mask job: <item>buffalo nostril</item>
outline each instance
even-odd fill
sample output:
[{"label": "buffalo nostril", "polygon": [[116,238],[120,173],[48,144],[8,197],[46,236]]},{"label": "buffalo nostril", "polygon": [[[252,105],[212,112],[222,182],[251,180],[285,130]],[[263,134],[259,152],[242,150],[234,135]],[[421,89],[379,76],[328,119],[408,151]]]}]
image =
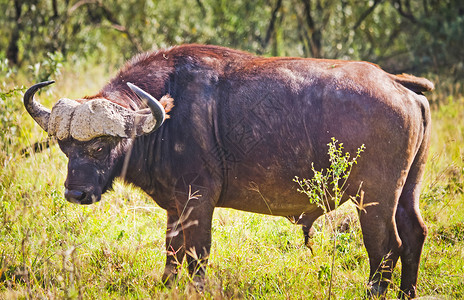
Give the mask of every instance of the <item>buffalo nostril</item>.
[{"label": "buffalo nostril", "polygon": [[66,189],[65,192],[65,197],[68,201],[73,202],[78,202],[85,198],[86,194],[87,193],[77,190],[70,190]]}]

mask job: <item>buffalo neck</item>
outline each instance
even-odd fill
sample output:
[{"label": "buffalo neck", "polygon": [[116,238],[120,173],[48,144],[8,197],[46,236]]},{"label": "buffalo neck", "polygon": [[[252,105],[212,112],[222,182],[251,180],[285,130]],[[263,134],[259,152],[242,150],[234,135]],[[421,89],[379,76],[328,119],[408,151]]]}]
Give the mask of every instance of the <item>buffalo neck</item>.
[{"label": "buffalo neck", "polygon": [[[130,155],[130,157],[127,161],[127,168],[124,180],[140,188],[149,195],[155,199],[157,199],[154,195],[164,187],[169,186],[169,184],[166,179],[170,176],[164,173],[168,166],[169,162],[166,157],[162,158],[163,149],[166,145],[167,139],[163,137],[166,135],[166,129],[164,125],[158,130],[150,134],[141,136],[129,141],[128,142],[126,155]],[[123,176],[122,172],[124,172],[124,162],[122,162],[121,171],[121,176]],[[163,207],[163,205],[157,201],[158,204]]]}]

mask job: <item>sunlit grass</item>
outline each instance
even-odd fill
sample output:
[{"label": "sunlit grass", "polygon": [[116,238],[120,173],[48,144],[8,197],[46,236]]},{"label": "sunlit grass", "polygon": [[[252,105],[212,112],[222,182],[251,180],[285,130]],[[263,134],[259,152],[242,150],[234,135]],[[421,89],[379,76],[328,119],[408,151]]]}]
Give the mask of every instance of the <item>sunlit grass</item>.
[{"label": "sunlit grass", "polygon": [[[89,206],[79,206],[68,203],[63,197],[66,168],[66,158],[55,144],[42,152],[28,157],[18,154],[21,149],[47,137],[22,109],[16,112],[16,122],[21,125],[18,134],[18,143],[7,154],[2,147],[0,177],[0,298],[70,298],[74,299],[103,298],[173,299],[182,298],[232,299],[240,298],[263,299],[317,299],[326,298],[333,234],[324,217],[316,221],[312,253],[304,244],[301,228],[290,223],[287,219],[241,212],[227,209],[217,209],[213,221],[213,241],[205,293],[199,296],[193,289],[185,267],[181,271],[176,287],[169,289],[160,284],[165,258],[164,244],[166,223],[166,213],[138,189],[118,182],[113,191],[106,194],[100,203]],[[450,98],[448,102],[434,107],[432,144],[424,182],[421,206],[424,218],[429,228],[429,236],[425,245],[418,283],[418,294],[459,299],[464,297],[464,199],[463,194],[464,160],[464,98]],[[367,254],[364,248],[354,206],[349,204],[341,207],[335,224],[350,215],[350,230],[340,234],[338,251],[335,265],[333,295],[341,300],[364,297],[369,270]],[[43,93],[39,96],[41,102],[50,105],[60,97],[76,97],[97,92],[107,77],[96,71],[92,76],[84,77],[73,73],[58,80],[52,94]],[[400,262],[395,271],[391,288],[387,296],[394,299],[398,291]]]}]

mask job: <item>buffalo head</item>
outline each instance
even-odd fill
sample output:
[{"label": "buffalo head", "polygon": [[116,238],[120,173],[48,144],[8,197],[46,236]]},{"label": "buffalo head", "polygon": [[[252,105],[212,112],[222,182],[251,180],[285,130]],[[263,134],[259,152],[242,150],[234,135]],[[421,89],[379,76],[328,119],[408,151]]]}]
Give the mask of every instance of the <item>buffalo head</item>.
[{"label": "buffalo head", "polygon": [[145,102],[149,108],[136,111],[132,111],[106,99],[102,98],[80,101],[76,101],[64,98],[59,100],[53,107],[51,111],[34,100],[34,94],[41,88],[54,82],[53,80],[32,85],[26,92],[24,96],[24,104],[28,112],[32,117],[49,135],[57,138],[60,148],[68,158],[68,172],[65,184],[65,196],[68,201],[80,204],[90,204],[100,200],[102,194],[111,187],[114,178],[119,175],[122,169],[124,159],[131,142],[135,137],[153,132],[162,124],[166,117],[165,110],[161,103],[145,91],[130,83],[126,83],[134,93]]}]

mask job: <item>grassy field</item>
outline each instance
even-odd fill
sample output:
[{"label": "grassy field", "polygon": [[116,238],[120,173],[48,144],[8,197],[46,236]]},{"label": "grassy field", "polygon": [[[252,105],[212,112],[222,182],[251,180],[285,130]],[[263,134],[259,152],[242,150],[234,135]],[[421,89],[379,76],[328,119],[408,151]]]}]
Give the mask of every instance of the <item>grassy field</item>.
[{"label": "grassy field", "polygon": [[[333,298],[342,299],[360,298],[364,296],[369,271],[367,254],[364,248],[354,206],[349,204],[341,207],[336,217],[322,217],[316,222],[312,253],[304,244],[301,229],[284,219],[217,208],[213,222],[213,243],[206,290],[203,295],[196,294],[192,287],[185,267],[181,272],[177,286],[169,290],[159,283],[164,265],[165,212],[138,189],[118,183],[114,191],[105,195],[100,203],[89,206],[80,206],[68,203],[63,197],[63,184],[66,174],[66,158],[55,145],[37,154],[25,155],[20,151],[36,142],[46,140],[46,136],[27,114],[21,104],[21,92],[9,94],[1,99],[2,111],[0,165],[0,299],[32,298],[69,299],[157,299],[200,298],[298,299],[302,298],[319,299],[328,298],[333,233],[326,222],[349,222],[350,230],[338,234],[337,255],[333,272],[334,279]],[[422,258],[418,286],[419,295],[450,299],[464,299],[464,97],[449,97],[439,89],[434,97],[441,103],[433,105],[433,141],[422,193],[422,210],[429,232]],[[65,74],[53,89],[53,94],[40,94],[41,102],[50,106],[59,96],[76,97],[96,92],[107,76],[98,73],[84,76],[75,73]],[[399,286],[399,261],[387,297],[395,298]],[[9,91],[14,85],[2,86],[2,91]]]}]

